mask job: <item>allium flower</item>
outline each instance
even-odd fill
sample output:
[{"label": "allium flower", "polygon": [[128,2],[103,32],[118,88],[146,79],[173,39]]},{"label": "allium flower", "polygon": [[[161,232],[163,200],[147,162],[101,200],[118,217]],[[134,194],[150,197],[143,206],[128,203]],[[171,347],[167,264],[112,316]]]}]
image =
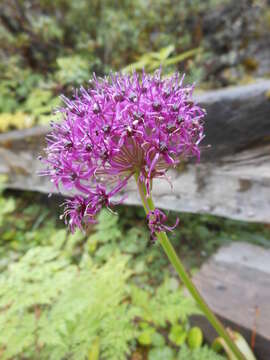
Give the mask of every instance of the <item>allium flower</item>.
[{"label": "allium flower", "polygon": [[203,137],[203,128],[202,119],[206,112],[191,100],[194,86],[184,86],[182,77],[177,73],[171,77],[163,79],[160,70],[153,75],[132,73],[132,75],[113,74],[103,79],[94,77],[88,89],[82,88],[75,92],[71,101],[63,96],[65,107],[58,110],[62,113],[63,120],[60,124],[52,123],[52,133],[47,137],[47,157],[44,161],[48,168],[41,173],[48,176],[61,192],[60,186],[67,190],[76,190],[79,195],[67,201],[64,216],[69,223],[71,230],[85,222],[92,221],[103,205],[110,207],[112,203],[111,198],[122,190],[132,176],[136,175],[137,179],[146,185],[147,193],[150,193],[152,182],[154,178],[166,177],[167,170],[176,166],[181,160],[191,156],[199,158],[200,152],[198,146]]},{"label": "allium flower", "polygon": [[161,232],[164,231],[173,231],[179,223],[179,219],[177,219],[175,225],[170,227],[170,226],[164,224],[167,220],[167,216],[160,210],[158,209],[154,209],[156,210],[150,211],[148,212],[147,216],[148,226],[150,230],[151,234],[151,237],[154,241],[156,238],[156,234]]},{"label": "allium flower", "polygon": [[134,176],[137,182],[141,199],[147,215],[148,225],[153,239],[157,238],[178,274],[208,319],[220,336],[222,336],[228,347],[238,360],[244,357],[223,326],[215,316],[197,290],[177,255],[165,232],[174,230],[178,223],[171,227],[165,224],[167,217],[163,212],[155,208],[151,195],[153,179],[162,177],[166,178],[166,172],[177,165],[180,161],[190,156],[200,157],[199,144],[203,137],[203,128],[202,119],[206,112],[192,101],[193,86],[183,86],[183,79],[177,74],[165,79],[161,79],[161,70],[152,75],[143,73],[141,77],[136,73],[129,75],[113,74],[104,79],[94,78],[89,89],[82,88],[75,92],[72,100],[63,97],[66,106],[58,110],[62,113],[63,121],[59,124],[52,124],[53,129],[47,140],[47,157],[44,161],[48,167],[41,174],[50,176],[51,180],[60,191],[62,186],[65,190],[76,191],[77,195],[66,201],[63,217],[73,232],[77,226],[82,229],[85,224],[94,222],[96,214],[105,206],[110,209],[114,204],[113,197],[126,187],[129,179]]}]

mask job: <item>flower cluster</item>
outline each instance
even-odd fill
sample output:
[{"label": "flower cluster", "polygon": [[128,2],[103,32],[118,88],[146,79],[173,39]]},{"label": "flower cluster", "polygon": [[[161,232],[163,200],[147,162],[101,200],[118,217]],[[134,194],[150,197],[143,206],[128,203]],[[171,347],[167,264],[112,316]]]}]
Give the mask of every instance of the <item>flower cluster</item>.
[{"label": "flower cluster", "polygon": [[193,86],[183,86],[183,79],[178,73],[168,78],[162,78],[160,70],[153,75],[132,73],[132,75],[112,74],[108,77],[102,79],[94,77],[88,89],[82,88],[75,92],[72,100],[62,96],[65,106],[57,110],[62,114],[62,123],[52,123],[52,131],[47,138],[46,158],[44,160],[46,167],[41,174],[49,176],[58,189],[73,190],[80,194],[67,201],[64,216],[70,225],[71,230],[85,222],[93,221],[94,217],[103,205],[108,206],[113,205],[112,197],[123,190],[131,176],[136,175],[139,181],[144,183],[149,194],[153,178],[165,177],[167,170],[176,166],[181,160],[191,156],[199,158],[200,152],[198,146],[203,137],[203,128],[202,119],[206,112],[192,101]]}]

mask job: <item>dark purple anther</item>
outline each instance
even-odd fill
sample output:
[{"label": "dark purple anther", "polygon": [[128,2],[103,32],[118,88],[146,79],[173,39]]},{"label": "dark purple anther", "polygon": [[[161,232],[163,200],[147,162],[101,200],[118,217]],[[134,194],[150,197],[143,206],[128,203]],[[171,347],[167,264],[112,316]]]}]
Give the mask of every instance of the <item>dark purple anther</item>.
[{"label": "dark purple anther", "polygon": [[107,125],[104,125],[102,129],[105,134],[108,134],[110,132],[111,128],[111,126],[106,124]]},{"label": "dark purple anther", "polygon": [[152,104],[153,110],[158,111],[160,111],[162,108],[162,106],[160,102],[155,102]]},{"label": "dark purple anther", "polygon": [[128,98],[130,98],[128,99],[132,102],[136,102],[137,100],[137,95],[135,93],[131,93]]},{"label": "dark purple anther", "polygon": [[184,120],[182,116],[178,116],[177,121],[177,122],[179,125],[183,123],[184,121]]},{"label": "dark purple anther", "polygon": [[162,153],[169,151],[168,150],[167,144],[166,143],[162,141],[161,143],[160,141],[159,147],[159,151]]},{"label": "dark purple anther", "polygon": [[172,107],[172,111],[177,112],[178,112],[179,108],[179,105],[175,104],[173,104]]},{"label": "dark purple anther", "polygon": [[96,114],[100,113],[101,110],[98,104],[96,102],[93,106],[93,110],[94,114]]}]

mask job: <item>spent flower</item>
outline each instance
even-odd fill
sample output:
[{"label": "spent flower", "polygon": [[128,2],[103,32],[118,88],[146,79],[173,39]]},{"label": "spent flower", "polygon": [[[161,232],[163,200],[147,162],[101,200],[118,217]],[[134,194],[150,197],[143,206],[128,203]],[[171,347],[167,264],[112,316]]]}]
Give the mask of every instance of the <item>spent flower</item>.
[{"label": "spent flower", "polygon": [[151,234],[151,238],[152,240],[156,240],[156,234],[157,234],[164,231],[165,232],[170,231],[170,232],[174,230],[178,224],[179,223],[179,219],[177,219],[175,225],[173,226],[164,225],[167,220],[167,217],[161,210],[157,209],[148,212],[147,217],[148,226],[150,230]]}]

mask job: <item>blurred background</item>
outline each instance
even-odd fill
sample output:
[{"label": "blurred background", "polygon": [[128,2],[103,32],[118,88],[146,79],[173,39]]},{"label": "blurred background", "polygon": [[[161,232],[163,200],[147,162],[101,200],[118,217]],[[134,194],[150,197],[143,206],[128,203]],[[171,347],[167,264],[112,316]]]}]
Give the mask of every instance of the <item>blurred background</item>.
[{"label": "blurred background", "polygon": [[[203,160],[198,171],[188,164],[177,170],[188,173],[186,180],[196,190],[180,189],[180,200],[161,198],[157,204],[168,209],[171,224],[180,217],[180,225],[171,238],[191,274],[198,273],[200,266],[225,245],[243,242],[248,254],[258,252],[258,263],[267,256],[270,243],[270,175],[269,171],[270,105],[270,3],[266,0],[180,0],[121,0],[117,1],[101,0],[0,0],[0,272],[0,358],[5,359],[174,360],[219,360],[228,358],[211,349],[211,337],[203,325],[193,324],[191,317],[199,312],[183,290],[160,248],[150,242],[142,209],[136,206],[119,205],[118,216],[102,210],[98,224],[84,233],[69,234],[60,220],[62,198],[56,195],[48,198],[48,184],[36,177],[36,158],[41,151],[50,121],[55,119],[52,110],[60,104],[59,94],[71,95],[74,88],[87,85],[92,73],[103,76],[112,71],[130,72],[134,70],[152,72],[162,66],[164,74],[180,71],[186,73],[186,82],[196,82],[198,98],[208,110],[205,145],[212,144],[212,150],[203,150]],[[261,359],[270,359],[270,323],[260,323],[254,309],[259,304],[262,313],[268,310],[265,292],[260,299],[248,296],[247,290],[270,271],[269,267],[262,268],[253,265],[253,275],[247,279],[245,266],[241,268],[236,282],[243,284],[242,294],[215,293],[211,299],[215,312],[232,322],[241,305],[241,296],[246,295],[250,313],[241,315],[233,326],[242,331]],[[226,288],[226,278],[220,276],[220,286]],[[230,302],[232,296],[237,296],[238,306]],[[219,307],[221,296],[228,307]],[[260,293],[260,288],[254,287],[254,294]],[[222,274],[233,268],[231,263]]]},{"label": "blurred background", "polygon": [[242,0],[236,3],[228,0],[182,1],[163,0],[159,1],[110,1],[62,0],[50,1],[2,0],[0,14],[1,67],[0,108],[0,131],[31,126],[35,124],[46,124],[51,118],[51,108],[58,104],[58,95],[88,81],[90,73],[95,72],[101,76],[115,70],[129,70],[132,63],[134,68],[152,71],[162,65],[166,73],[176,70],[187,73],[187,80],[198,82],[202,88],[216,88],[234,84],[245,83],[255,76],[269,75],[269,37],[270,15],[267,1],[254,1]]}]

